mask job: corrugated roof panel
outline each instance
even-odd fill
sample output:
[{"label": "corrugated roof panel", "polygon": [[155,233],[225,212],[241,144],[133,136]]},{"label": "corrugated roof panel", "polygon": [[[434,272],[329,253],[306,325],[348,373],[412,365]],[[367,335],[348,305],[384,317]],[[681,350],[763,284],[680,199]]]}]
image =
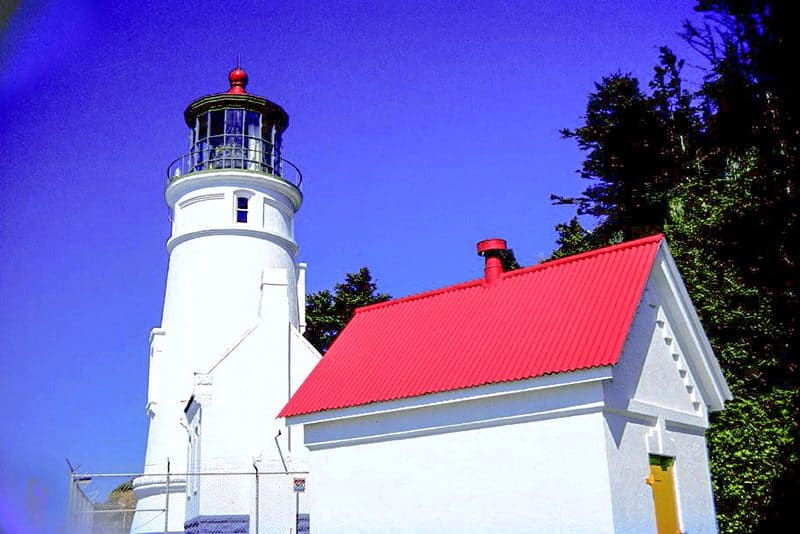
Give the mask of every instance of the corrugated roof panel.
[{"label": "corrugated roof panel", "polygon": [[499,280],[491,285],[481,279],[414,296],[360,308],[320,362],[279,414],[284,417],[508,381],[521,380],[549,374],[614,364],[618,359],[663,235],[658,235],[502,274]]}]

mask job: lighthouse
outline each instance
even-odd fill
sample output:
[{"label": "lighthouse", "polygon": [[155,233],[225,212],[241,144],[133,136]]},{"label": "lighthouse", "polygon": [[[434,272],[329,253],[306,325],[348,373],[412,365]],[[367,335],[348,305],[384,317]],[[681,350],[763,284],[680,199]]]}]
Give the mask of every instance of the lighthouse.
[{"label": "lighthouse", "polygon": [[193,100],[183,112],[190,139],[188,152],[168,165],[165,198],[172,217],[171,234],[166,245],[169,261],[161,324],[150,333],[149,376],[146,410],[149,428],[143,475],[133,483],[137,504],[132,533],[168,532],[203,531],[202,522],[231,519],[252,525],[253,503],[249,482],[224,476],[206,478],[199,473],[287,472],[305,468],[302,440],[275,418],[279,411],[321,356],[304,339],[305,265],[297,262],[298,247],[294,239],[294,217],[302,202],[300,169],[283,157],[283,137],[288,125],[288,115],[280,105],[247,92],[248,75],[238,66],[229,73],[229,90]]}]

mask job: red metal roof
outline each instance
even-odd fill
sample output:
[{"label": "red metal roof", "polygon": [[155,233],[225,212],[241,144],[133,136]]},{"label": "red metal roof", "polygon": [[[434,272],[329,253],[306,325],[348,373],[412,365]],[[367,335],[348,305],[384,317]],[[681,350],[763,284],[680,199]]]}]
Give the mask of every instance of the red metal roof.
[{"label": "red metal roof", "polygon": [[286,417],[502,382],[615,364],[619,357],[663,236],[657,235],[501,274],[500,280],[488,285],[483,278],[425,293],[360,308],[278,416]]}]

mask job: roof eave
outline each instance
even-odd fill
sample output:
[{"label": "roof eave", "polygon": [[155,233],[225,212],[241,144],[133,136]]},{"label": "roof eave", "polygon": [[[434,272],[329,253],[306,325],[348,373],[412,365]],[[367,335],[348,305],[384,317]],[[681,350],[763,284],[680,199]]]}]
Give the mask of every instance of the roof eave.
[{"label": "roof eave", "polygon": [[528,391],[549,389],[576,385],[599,381],[609,380],[613,379],[612,366],[608,365],[552,374],[521,380],[503,382],[403,398],[301,414],[285,416],[287,425],[317,423],[355,417],[417,409],[423,406],[449,404],[482,397],[487,398],[508,395]]}]

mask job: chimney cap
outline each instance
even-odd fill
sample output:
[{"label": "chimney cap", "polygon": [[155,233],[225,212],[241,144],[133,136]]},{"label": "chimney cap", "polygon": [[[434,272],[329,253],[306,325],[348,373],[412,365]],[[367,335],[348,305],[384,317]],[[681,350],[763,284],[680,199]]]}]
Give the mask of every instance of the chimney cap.
[{"label": "chimney cap", "polygon": [[504,239],[496,238],[490,238],[477,243],[477,251],[478,255],[483,256],[487,253],[490,252],[502,251],[507,250],[507,244]]}]

